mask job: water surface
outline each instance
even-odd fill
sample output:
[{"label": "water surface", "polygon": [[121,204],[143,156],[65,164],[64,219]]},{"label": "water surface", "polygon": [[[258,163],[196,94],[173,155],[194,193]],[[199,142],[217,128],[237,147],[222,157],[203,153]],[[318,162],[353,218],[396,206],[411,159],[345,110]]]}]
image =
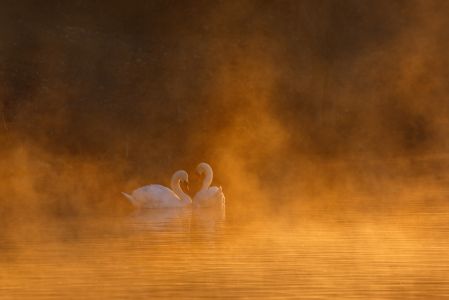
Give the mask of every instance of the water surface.
[{"label": "water surface", "polygon": [[24,229],[22,235],[15,233],[13,237],[3,239],[0,263],[0,299],[143,299],[172,298],[197,299],[201,298],[356,299],[370,298],[375,299],[436,299],[449,298],[449,209],[442,206],[431,210],[406,212],[382,212],[370,215],[356,211],[325,217],[318,211],[313,214],[300,214],[286,218],[262,218],[246,222],[226,219],[223,212],[205,210],[151,211],[116,217],[86,217],[42,224]]}]

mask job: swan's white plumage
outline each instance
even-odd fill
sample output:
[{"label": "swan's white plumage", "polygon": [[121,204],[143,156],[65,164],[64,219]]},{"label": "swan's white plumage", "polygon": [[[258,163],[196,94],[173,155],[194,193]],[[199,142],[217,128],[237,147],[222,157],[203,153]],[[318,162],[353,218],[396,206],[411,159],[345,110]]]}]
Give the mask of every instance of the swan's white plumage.
[{"label": "swan's white plumage", "polygon": [[204,173],[205,175],[201,189],[195,195],[193,199],[193,204],[198,207],[224,207],[225,203],[225,197],[221,187],[213,186],[209,186],[212,182],[213,176],[213,172],[211,166],[208,164],[203,162],[197,166],[196,171],[201,174]]},{"label": "swan's white plumage", "polygon": [[174,173],[172,177],[171,184],[172,190],[164,186],[157,184],[153,184],[141,187],[133,191],[131,195],[125,193],[121,193],[137,208],[174,208],[185,207],[191,204],[192,200],[188,195],[184,193],[179,185],[180,181],[188,181],[188,176],[186,172],[181,170]]},{"label": "swan's white plumage", "polygon": [[133,191],[131,195],[127,195],[127,197],[134,206],[140,208],[151,208],[174,207],[181,207],[185,206],[177,195],[173,191],[168,188],[161,185],[155,184],[144,186]]}]

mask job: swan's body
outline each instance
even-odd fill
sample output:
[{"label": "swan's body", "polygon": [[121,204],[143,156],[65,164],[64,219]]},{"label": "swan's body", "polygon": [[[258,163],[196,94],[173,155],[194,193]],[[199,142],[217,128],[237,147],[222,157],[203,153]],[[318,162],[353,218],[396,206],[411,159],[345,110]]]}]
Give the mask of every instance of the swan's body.
[{"label": "swan's body", "polygon": [[189,206],[192,202],[192,199],[187,194],[183,192],[180,186],[180,181],[188,182],[188,176],[186,172],[181,170],[174,173],[171,179],[171,189],[158,184],[153,184],[141,187],[133,191],[131,195],[122,192],[134,206],[138,208],[177,208]]},{"label": "swan's body", "polygon": [[221,185],[220,187],[214,186],[210,186],[212,182],[213,176],[213,172],[211,166],[208,164],[203,162],[197,166],[196,171],[201,174],[205,173],[205,177],[203,181],[201,189],[195,195],[193,199],[193,204],[198,207],[224,207],[225,203],[225,197],[222,190]]}]

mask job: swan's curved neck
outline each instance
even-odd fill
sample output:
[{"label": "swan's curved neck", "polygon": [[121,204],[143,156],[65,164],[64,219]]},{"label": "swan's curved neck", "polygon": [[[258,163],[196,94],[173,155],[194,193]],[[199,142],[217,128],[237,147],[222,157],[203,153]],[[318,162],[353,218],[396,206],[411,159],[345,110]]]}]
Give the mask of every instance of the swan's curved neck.
[{"label": "swan's curved neck", "polygon": [[213,177],[213,173],[212,168],[208,165],[204,165],[204,169],[205,177],[202,184],[201,190],[207,190],[210,186],[212,183]]},{"label": "swan's curved neck", "polygon": [[191,203],[192,201],[189,195],[184,192],[180,186],[180,179],[177,173],[175,173],[172,178],[171,181],[171,187],[175,194],[181,199],[183,203]]}]

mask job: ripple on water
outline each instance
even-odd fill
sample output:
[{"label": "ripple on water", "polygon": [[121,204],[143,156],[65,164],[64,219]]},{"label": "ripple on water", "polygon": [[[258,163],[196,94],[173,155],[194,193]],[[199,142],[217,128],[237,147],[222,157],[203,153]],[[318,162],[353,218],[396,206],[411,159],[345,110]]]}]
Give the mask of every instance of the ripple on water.
[{"label": "ripple on water", "polygon": [[374,218],[351,215],[329,218],[301,218],[295,225],[266,220],[249,224],[227,221],[222,213],[197,210],[163,211],[149,211],[121,218],[97,218],[47,224],[39,230],[40,236],[14,239],[13,258],[0,261],[0,299],[82,299],[227,298],[243,297],[248,298],[308,299],[415,298],[449,298],[449,215],[446,208],[436,213],[417,213],[405,215],[378,215]]}]

